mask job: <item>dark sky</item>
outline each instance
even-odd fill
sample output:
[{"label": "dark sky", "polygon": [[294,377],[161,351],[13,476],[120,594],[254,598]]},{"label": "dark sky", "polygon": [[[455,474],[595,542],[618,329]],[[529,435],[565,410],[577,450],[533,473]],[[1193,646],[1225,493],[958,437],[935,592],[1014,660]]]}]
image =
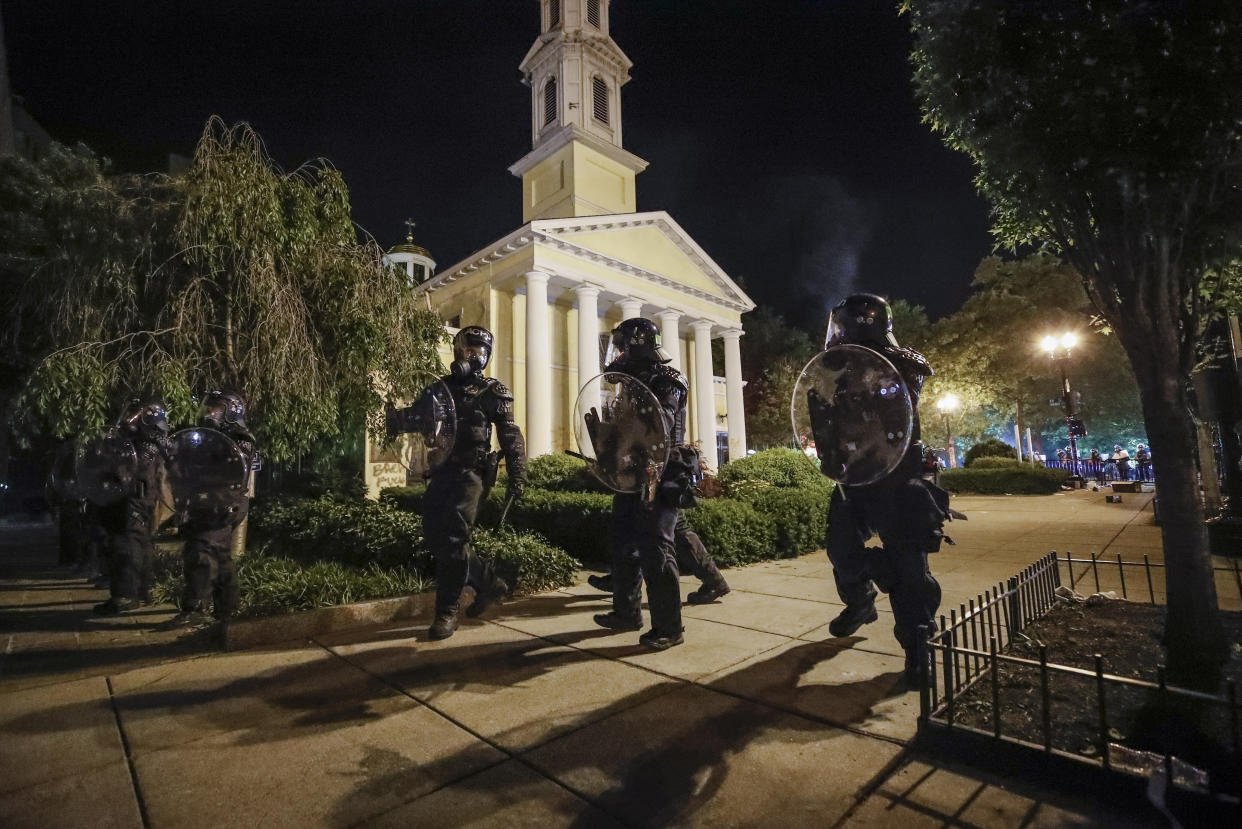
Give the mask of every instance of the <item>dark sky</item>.
[{"label": "dark sky", "polygon": [[[400,240],[407,215],[418,221],[417,238],[446,267],[521,224],[520,182],[505,169],[530,149],[529,90],[520,84],[518,64],[538,33],[538,5],[527,0],[1,0],[13,86],[29,111],[60,140],[85,140],[124,169],[155,169],[169,150],[189,154],[209,114],[254,124],[274,157],[288,169],[319,155],[332,161],[347,177],[357,222],[387,247]],[[947,150],[921,123],[911,96],[906,26],[889,0],[613,0],[612,36],[636,64],[622,98],[625,147],[651,163],[638,180],[638,210],[666,209],[759,303],[770,304],[810,330],[821,330],[825,308],[849,290],[868,290],[925,304],[934,317],[952,311],[964,297],[975,266],[990,250],[985,204],[973,193],[969,161]]]}]

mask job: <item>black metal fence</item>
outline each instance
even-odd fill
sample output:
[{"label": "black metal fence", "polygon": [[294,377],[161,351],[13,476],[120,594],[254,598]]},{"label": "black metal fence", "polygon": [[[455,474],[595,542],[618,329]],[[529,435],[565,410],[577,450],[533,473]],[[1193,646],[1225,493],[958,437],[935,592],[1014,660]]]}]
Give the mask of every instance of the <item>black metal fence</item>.
[{"label": "black metal fence", "polygon": [[[1122,470],[1116,462],[1111,460],[1099,461],[1080,459],[1077,463],[1077,473],[1085,479],[1108,483],[1115,481],[1152,482],[1156,480],[1154,468],[1150,463],[1142,465],[1137,464],[1132,459],[1127,469]],[[1049,459],[1044,462],[1047,467],[1067,470],[1073,474],[1076,465],[1071,461]]]},{"label": "black metal fence", "polygon": [[[1060,557],[1052,551],[1014,576],[940,616],[939,632],[925,631],[926,653],[922,662],[920,690],[920,729],[960,730],[1080,762],[1139,774],[1149,772],[1152,761],[1164,764],[1169,781],[1188,787],[1199,786],[1191,767],[1170,755],[1142,755],[1119,745],[1110,725],[1108,699],[1122,687],[1154,693],[1163,705],[1184,700],[1219,707],[1227,724],[1229,740],[1235,763],[1242,759],[1242,733],[1238,724],[1242,714],[1234,682],[1227,683],[1223,697],[1168,685],[1162,668],[1158,668],[1156,683],[1107,673],[1104,655],[1095,653],[1093,670],[1049,662],[1046,645],[1038,645],[1038,661],[1006,653],[1022,635],[1023,629],[1044,615],[1057,602],[1056,591],[1063,584],[1061,568],[1064,564],[1070,585],[1095,586],[1095,592],[1109,588],[1109,570],[1114,567],[1122,596],[1129,597],[1130,584],[1145,592],[1147,601],[1153,604],[1164,602],[1164,565],[1144,557],[1143,563],[1089,558]],[[1051,687],[1054,677],[1071,677],[1091,684],[1098,724],[1094,757],[1055,748]],[[1039,710],[1026,712],[1037,719],[1042,739],[1036,743],[1005,731],[999,676],[1000,665],[1024,666],[1037,674]],[[959,719],[960,698],[985,677],[990,678],[991,709],[989,730],[969,725]],[[1242,604],[1242,572],[1235,561],[1231,567],[1215,567],[1219,584],[1223,575],[1237,585],[1238,601]],[[1142,568],[1129,580],[1125,568]],[[1233,602],[1230,591],[1221,604]],[[1082,574],[1076,573],[1076,565],[1084,565]]]}]

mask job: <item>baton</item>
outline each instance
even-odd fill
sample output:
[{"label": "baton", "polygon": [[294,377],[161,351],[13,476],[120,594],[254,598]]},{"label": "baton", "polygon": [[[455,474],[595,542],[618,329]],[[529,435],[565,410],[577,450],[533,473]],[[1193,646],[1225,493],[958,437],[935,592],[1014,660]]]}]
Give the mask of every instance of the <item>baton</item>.
[{"label": "baton", "polygon": [[566,449],[564,453],[572,457],[580,459],[589,463],[595,463],[596,459],[588,457],[578,452]]},{"label": "baton", "polygon": [[503,529],[505,525],[508,513],[511,507],[516,500],[516,494],[511,491],[507,491],[505,501],[502,509],[502,513],[497,526],[497,529]]}]

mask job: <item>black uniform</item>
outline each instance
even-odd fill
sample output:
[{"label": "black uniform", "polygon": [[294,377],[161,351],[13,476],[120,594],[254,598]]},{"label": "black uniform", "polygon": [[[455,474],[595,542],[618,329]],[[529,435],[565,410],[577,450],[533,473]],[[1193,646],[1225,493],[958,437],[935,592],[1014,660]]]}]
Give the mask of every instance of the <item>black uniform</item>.
[{"label": "black uniform", "polygon": [[[847,607],[829,627],[833,635],[847,635],[876,617],[874,606],[877,585],[890,594],[895,620],[894,634],[906,651],[908,675],[917,670],[918,627],[934,628],[933,618],[941,600],[941,588],[928,569],[928,554],[939,550],[943,537],[943,524],[948,514],[948,496],[943,490],[922,478],[923,447],[919,439],[918,399],[924,379],[934,373],[922,353],[897,346],[891,335],[891,315],[882,299],[871,298],[884,304],[890,327],[886,337],[841,337],[834,341],[830,330],[829,345],[852,341],[874,349],[887,358],[900,372],[911,395],[914,412],[911,447],[895,469],[877,482],[860,486],[837,486],[829,506],[826,546],[838,592]],[[874,535],[880,536],[883,549],[867,549],[864,544]]]},{"label": "black uniform", "polygon": [[[213,516],[196,515],[186,521],[180,530],[186,541],[182,552],[185,583],[182,599],[182,612],[205,613],[210,607],[215,618],[226,619],[238,611],[240,600],[240,590],[233,553],[234,534],[248,515],[249,492],[241,492],[227,510],[221,510]],[[233,441],[241,449],[249,469],[257,453],[257,441],[245,424],[205,418],[199,422],[201,426],[218,430]]]},{"label": "black uniform", "polygon": [[[132,490],[126,498],[99,508],[97,514],[99,523],[108,536],[106,550],[111,580],[110,591],[112,599],[132,602],[147,601],[150,590],[154,552],[155,513],[166,465],[172,455],[172,443],[166,436],[139,435],[131,437],[137,460]],[[105,612],[109,609],[106,603],[96,609]]]},{"label": "black uniform", "polygon": [[617,618],[633,621],[635,627],[641,625],[641,585],[646,582],[652,621],[651,633],[656,637],[679,638],[682,632],[680,587],[675,535],[681,502],[690,485],[690,465],[682,461],[679,450],[684,440],[684,425],[688,386],[684,377],[676,370],[658,361],[630,358],[609,366],[606,370],[631,374],[651,390],[664,411],[666,422],[670,424],[670,442],[672,450],[654,499],[645,504],[640,493],[618,493],[614,495],[612,522],[612,548],[613,612]]},{"label": "black uniform", "polygon": [[491,484],[497,458],[491,454],[491,439],[494,426],[505,459],[511,493],[521,493],[525,479],[525,442],[514,419],[513,396],[501,381],[483,376],[480,369],[463,376],[456,372],[442,379],[452,395],[456,414],[456,434],[452,452],[446,461],[432,473],[424,502],[424,530],[427,543],[437,562],[437,615],[457,614],[462,590],[470,583],[479,595],[496,590],[497,579],[491,564],[478,557],[469,542],[480,501]]}]

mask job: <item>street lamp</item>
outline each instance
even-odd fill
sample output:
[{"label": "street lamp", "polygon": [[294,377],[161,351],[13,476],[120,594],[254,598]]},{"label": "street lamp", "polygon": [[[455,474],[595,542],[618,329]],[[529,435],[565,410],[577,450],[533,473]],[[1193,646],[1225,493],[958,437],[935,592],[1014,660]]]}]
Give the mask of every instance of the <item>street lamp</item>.
[{"label": "street lamp", "polygon": [[1070,480],[1081,486],[1083,480],[1080,474],[1080,465],[1076,439],[1087,436],[1087,432],[1082,421],[1077,415],[1077,403],[1076,394],[1072,392],[1068,378],[1067,369],[1073,347],[1077,344],[1078,336],[1071,332],[1065,332],[1058,337],[1053,335],[1045,336],[1041,342],[1043,348],[1060,370],[1062,385],[1062,403],[1068,429],[1071,453],[1070,461],[1072,474]]},{"label": "street lamp", "polygon": [[960,401],[954,394],[946,394],[937,401],[936,406],[945,415],[946,436],[949,458],[949,468],[956,468],[956,457],[955,448],[952,437],[950,415],[959,405]]}]

